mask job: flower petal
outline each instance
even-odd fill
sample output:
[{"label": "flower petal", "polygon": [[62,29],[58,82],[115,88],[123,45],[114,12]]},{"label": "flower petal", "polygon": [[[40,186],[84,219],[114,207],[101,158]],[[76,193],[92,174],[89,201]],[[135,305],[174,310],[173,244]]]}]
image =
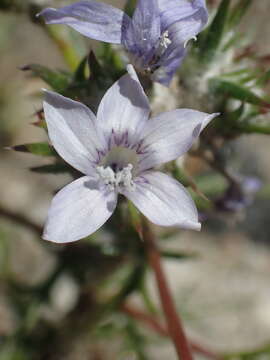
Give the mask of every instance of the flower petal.
[{"label": "flower petal", "polygon": [[144,139],[140,149],[141,154],[140,155],[139,165],[140,171],[152,168],[154,166],[173,160],[187,152],[194,141],[207,124],[218,114],[209,114],[189,109],[179,109],[163,113],[149,120],[144,129]]},{"label": "flower petal", "polygon": [[150,110],[148,100],[140,83],[134,69],[131,65],[127,65],[127,69],[129,73],[120,78],[105,94],[99,106],[97,116],[98,123],[108,142],[112,135],[116,139],[116,143],[121,141],[123,137],[128,140],[129,145],[137,144],[136,142],[141,135],[141,132],[149,116]]},{"label": "flower petal", "polygon": [[198,221],[198,215],[196,207],[191,197],[187,191],[182,185],[172,178],[160,172],[150,171],[143,174],[135,180],[136,185],[135,190],[123,192],[126,197],[133,202],[136,207],[153,223],[162,226],[175,226],[187,229],[200,230],[201,227]]},{"label": "flower petal", "polygon": [[107,192],[100,190],[97,182],[91,177],[86,176],[78,179],[63,188],[53,199],[49,212],[43,235],[43,239],[59,243],[65,243],[75,241],[90,235],[100,228],[112,214],[116,206],[117,200],[117,196],[115,192]]},{"label": "flower petal", "polygon": [[178,47],[173,50],[172,52],[170,48],[168,48],[168,49],[163,55],[159,63],[160,67],[154,72],[152,76],[152,80],[160,83],[166,86],[169,86],[174,74],[180,65],[186,54],[186,49],[182,46],[178,46]]},{"label": "flower petal", "polygon": [[190,1],[184,0],[159,0],[159,4],[161,9],[161,15],[162,31],[168,30],[168,36],[171,42],[168,48],[162,56],[159,62],[160,67],[155,71],[152,77],[154,81],[158,81],[164,85],[168,86],[175,72],[180,65],[186,54],[186,43],[200,32],[208,20],[208,15],[204,0],[194,0]]},{"label": "flower petal", "polygon": [[174,23],[168,29],[170,38],[174,47],[176,47],[184,44],[184,47],[187,42],[193,38],[195,38],[197,34],[201,31],[207,22],[207,19],[203,10],[200,9],[193,15],[181,20]]},{"label": "flower petal", "polygon": [[47,122],[49,137],[54,147],[61,157],[73,167],[86,174],[91,173],[92,164],[98,160],[98,154],[97,150],[102,147],[101,140],[99,140],[95,126],[96,117],[86,106],[78,102],[74,101],[56,93],[50,91],[46,91],[45,94],[44,109],[46,122]]},{"label": "flower petal", "polygon": [[[188,38],[191,38],[197,34],[200,30],[198,32],[198,24],[200,29],[207,23],[208,19],[208,12],[205,4],[205,0],[158,0],[160,11],[161,21],[162,27],[162,31],[168,30],[170,26],[179,21],[178,30],[181,31],[181,26],[185,27],[185,22],[190,22],[190,28],[194,27],[197,30]],[[183,40],[186,41],[187,39]]]},{"label": "flower petal", "polygon": [[132,20],[126,30],[123,34],[123,44],[127,49],[131,53],[143,58],[142,62],[146,62],[151,59],[146,58],[152,57],[161,33],[160,30],[160,21],[159,10],[157,0],[138,0],[138,3],[133,15]]},{"label": "flower petal", "polygon": [[130,19],[123,11],[110,5],[104,3],[91,0],[89,1],[80,1],[74,4],[57,9],[51,8],[44,9],[39,15],[43,16],[47,24],[64,24],[68,25],[87,37],[98,40],[107,42],[121,44],[122,34],[124,29],[129,23]]}]

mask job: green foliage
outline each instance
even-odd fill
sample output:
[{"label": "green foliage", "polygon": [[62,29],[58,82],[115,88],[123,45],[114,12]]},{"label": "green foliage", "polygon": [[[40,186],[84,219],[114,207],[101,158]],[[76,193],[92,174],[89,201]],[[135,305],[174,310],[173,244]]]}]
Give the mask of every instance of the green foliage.
[{"label": "green foliage", "polygon": [[126,3],[124,10],[126,14],[127,14],[131,17],[133,13],[136,6],[137,1],[135,0],[127,0]]},{"label": "green foliage", "polygon": [[238,25],[241,21],[243,17],[246,13],[253,2],[253,0],[238,0],[238,1],[234,6],[231,11],[228,20],[228,26],[232,28]]},{"label": "green foliage", "polygon": [[66,173],[70,172],[70,167],[66,164],[62,163],[58,162],[60,163],[51,164],[40,166],[30,168],[30,169],[32,172],[41,173],[49,173],[53,174]]},{"label": "green foliage", "polygon": [[134,351],[138,360],[147,360],[150,358],[146,356],[145,349],[146,340],[144,336],[139,332],[135,323],[135,322],[129,319],[125,327],[125,334],[127,345],[127,347]]},{"label": "green foliage", "polygon": [[224,97],[230,97],[251,104],[259,106],[270,106],[266,101],[254,93],[253,91],[246,87],[236,83],[220,78],[212,78],[209,82],[209,88],[212,93],[216,95],[220,95]]},{"label": "green foliage", "polygon": [[212,22],[207,29],[203,35],[202,39],[200,42],[200,56],[205,63],[209,63],[214,57],[221,43],[223,37],[227,19],[229,12],[230,0],[222,0],[222,1]]},{"label": "green foliage", "polygon": [[221,357],[225,360],[257,360],[268,359],[268,358],[270,355],[270,345],[268,344],[250,351],[246,351],[238,352],[230,354],[226,354]]},{"label": "green foliage", "polygon": [[30,153],[34,155],[45,156],[56,156],[57,153],[55,151],[48,143],[44,142],[41,142],[37,143],[33,143],[18,145],[8,148],[19,152],[23,152]]},{"label": "green foliage", "polygon": [[104,43],[100,48],[97,54],[98,57],[101,61],[103,65],[106,74],[113,77],[113,79],[117,79],[125,73],[125,69],[119,53],[118,52],[114,50],[112,45],[107,43]]},{"label": "green foliage", "polygon": [[58,71],[52,70],[44,66],[36,64],[32,64],[21,67],[21,70],[26,71],[31,71],[33,76],[41,78],[44,81],[54,90],[57,92],[61,93],[66,89],[69,84],[71,80],[71,76],[70,73],[62,71]]},{"label": "green foliage", "polygon": [[192,253],[183,252],[168,250],[162,250],[161,253],[161,255],[165,258],[173,260],[183,260],[196,259],[198,256],[198,254]]},{"label": "green foliage", "polygon": [[87,52],[86,48],[85,43],[81,35],[71,28],[67,28],[62,26],[55,25],[45,26],[46,30],[55,43],[59,49],[60,53],[71,71],[75,71],[79,64],[81,59]]}]

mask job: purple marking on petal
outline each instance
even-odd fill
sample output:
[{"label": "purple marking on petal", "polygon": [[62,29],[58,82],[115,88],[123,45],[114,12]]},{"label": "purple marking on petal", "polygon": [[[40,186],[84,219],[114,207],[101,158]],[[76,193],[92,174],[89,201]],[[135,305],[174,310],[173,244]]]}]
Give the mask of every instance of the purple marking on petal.
[{"label": "purple marking on petal", "polygon": [[148,184],[150,183],[146,177],[142,175],[140,175],[140,176],[134,179],[135,184]]},{"label": "purple marking on petal", "polygon": [[128,131],[126,131],[123,136],[123,144],[127,146],[128,144]]},{"label": "purple marking on petal", "polygon": [[108,150],[110,150],[111,149],[112,137],[109,137],[108,140]]}]

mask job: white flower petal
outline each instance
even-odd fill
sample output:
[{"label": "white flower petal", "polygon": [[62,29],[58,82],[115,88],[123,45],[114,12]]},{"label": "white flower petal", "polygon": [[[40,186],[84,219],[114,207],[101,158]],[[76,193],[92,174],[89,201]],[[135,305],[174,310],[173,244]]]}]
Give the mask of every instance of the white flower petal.
[{"label": "white flower petal", "polygon": [[91,173],[92,164],[99,159],[97,150],[102,150],[102,143],[98,136],[95,125],[96,117],[89,108],[82,104],[50,91],[46,91],[45,96],[44,107],[45,117],[48,128],[49,137],[54,147],[63,159],[75,168],[85,174]]},{"label": "white flower petal", "polygon": [[[179,32],[178,38],[182,43],[196,35],[204,27],[208,20],[208,12],[206,7],[205,0],[158,0],[161,15],[161,19],[162,27],[170,32],[171,30]],[[175,24],[176,26],[170,27]]]},{"label": "white flower petal", "polygon": [[144,129],[144,140],[141,147],[142,154],[140,156],[139,165],[140,171],[150,169],[154,166],[173,160],[187,152],[200,133],[204,128],[217,114],[209,114],[189,109],[178,109],[168,112],[162,113],[148,121]]},{"label": "white flower petal", "polygon": [[65,243],[75,241],[90,235],[100,228],[112,214],[117,204],[117,196],[115,192],[106,192],[99,189],[98,182],[92,177],[86,176],[78,179],[66,186],[60,191],[56,195],[53,199],[49,212],[43,235],[43,239],[59,243]]},{"label": "white flower petal", "polygon": [[108,4],[91,0],[84,0],[58,9],[50,8],[45,9],[38,15],[43,16],[47,24],[64,24],[68,25],[87,37],[101,41],[112,43],[121,44],[122,33],[125,28],[129,24],[130,20],[128,16],[123,11]]},{"label": "white flower petal", "polygon": [[150,112],[149,103],[147,98],[135,72],[134,68],[130,65],[127,66],[128,73],[122,77],[106,92],[99,106],[97,116],[98,122],[102,132],[108,140],[113,134],[117,141],[120,141],[122,137],[128,135],[129,144],[133,144],[136,143],[147,120]]},{"label": "white flower petal", "polygon": [[150,171],[143,174],[135,180],[136,188],[132,191],[124,191],[123,194],[134,203],[134,204],[152,223],[162,226],[175,226],[187,229],[200,230],[201,226],[198,220],[198,215],[196,207],[191,197],[187,191],[182,185],[172,178],[160,172]]}]

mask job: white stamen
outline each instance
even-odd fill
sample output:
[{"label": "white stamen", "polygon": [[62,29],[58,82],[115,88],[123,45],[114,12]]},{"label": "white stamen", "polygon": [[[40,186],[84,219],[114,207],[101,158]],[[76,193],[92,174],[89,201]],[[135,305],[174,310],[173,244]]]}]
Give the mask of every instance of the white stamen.
[{"label": "white stamen", "polygon": [[105,185],[109,187],[110,190],[116,190],[121,187],[127,188],[127,190],[133,190],[135,186],[135,185],[132,179],[132,173],[133,165],[129,164],[121,170],[114,172],[112,168],[109,166],[105,167],[103,166],[99,166],[97,167],[97,171],[102,181],[103,181]]},{"label": "white stamen", "polygon": [[105,185],[107,185],[112,189],[114,188],[115,178],[115,174],[113,170],[109,167],[104,168],[103,166],[98,166],[97,169],[97,171],[100,177],[103,181]]},{"label": "white stamen", "polygon": [[164,49],[167,49],[168,47],[172,42],[169,37],[169,34],[167,29],[161,36],[160,41],[160,47]]}]

